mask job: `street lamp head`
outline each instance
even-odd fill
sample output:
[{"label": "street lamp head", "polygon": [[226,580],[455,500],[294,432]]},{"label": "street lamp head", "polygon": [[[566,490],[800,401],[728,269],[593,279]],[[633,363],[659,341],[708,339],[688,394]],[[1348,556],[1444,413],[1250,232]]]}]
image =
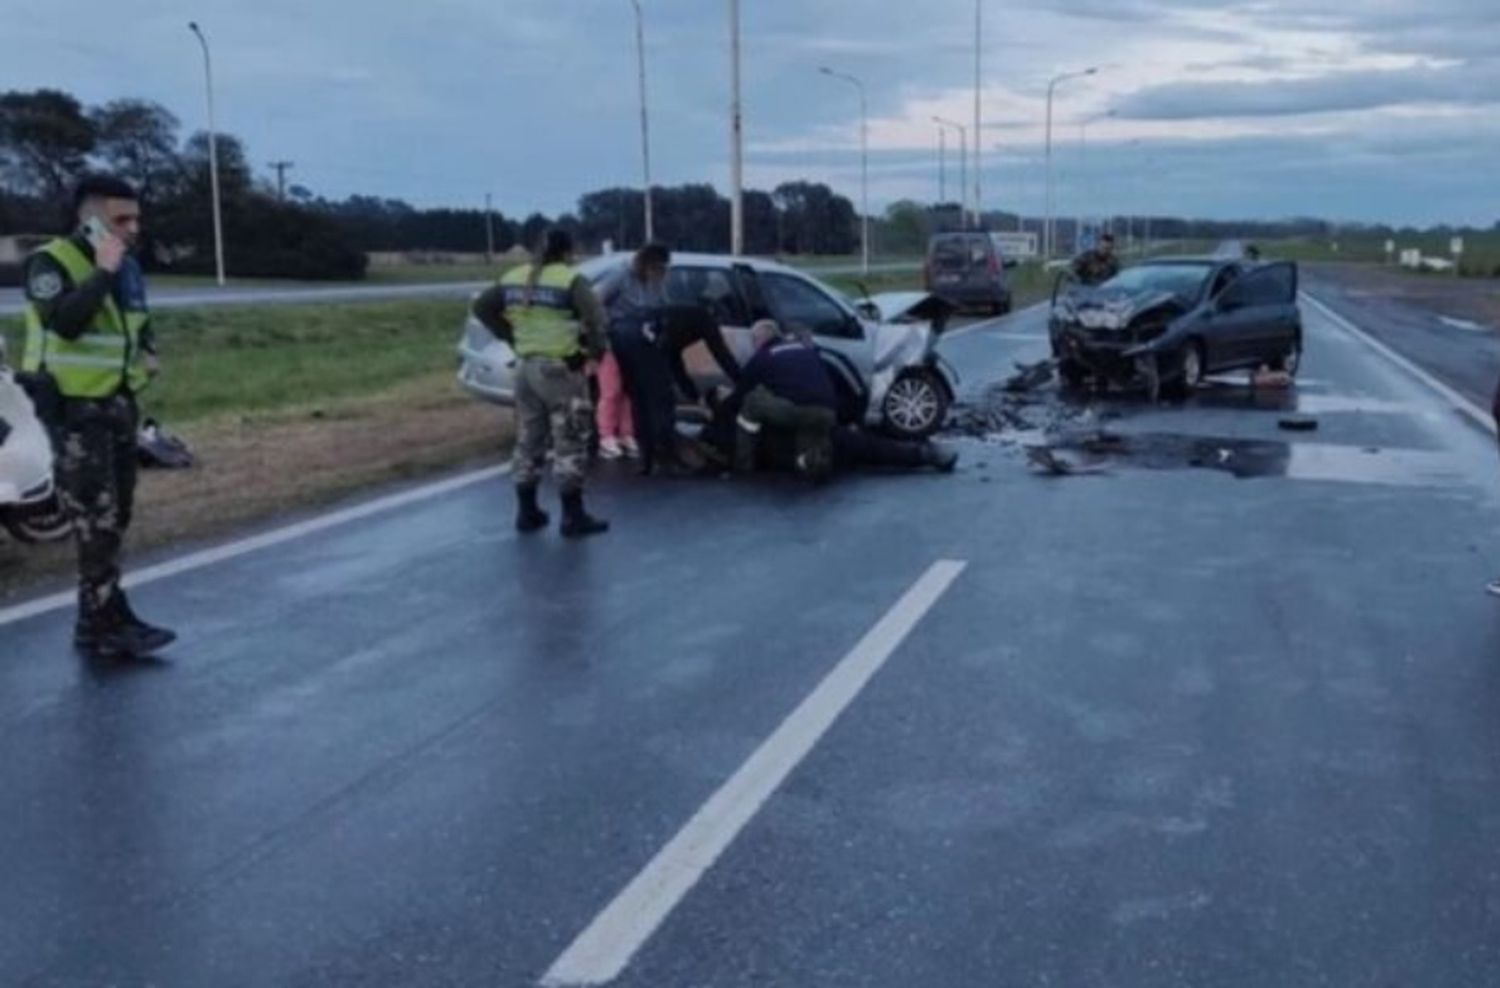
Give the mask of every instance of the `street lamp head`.
[{"label": "street lamp head", "polygon": [[1098,67],[1092,67],[1088,69],[1082,74],[1088,76],[1092,76],[1097,75],[1099,71]]}]

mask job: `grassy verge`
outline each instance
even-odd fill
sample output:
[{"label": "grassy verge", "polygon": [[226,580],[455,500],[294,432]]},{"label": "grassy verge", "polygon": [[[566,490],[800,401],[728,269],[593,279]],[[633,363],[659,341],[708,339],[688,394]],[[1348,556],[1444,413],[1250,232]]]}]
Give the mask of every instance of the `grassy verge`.
[{"label": "grassy verge", "polygon": [[[1385,249],[1387,239],[1393,239],[1398,249],[1419,249],[1426,257],[1449,258],[1451,235],[1436,233],[1387,236],[1357,234],[1326,240],[1303,239],[1267,242],[1260,245],[1267,256],[1279,259],[1307,262],[1383,263],[1388,261]],[[1500,232],[1465,235],[1465,252],[1459,260],[1465,275],[1471,277],[1500,277]]]},{"label": "grassy verge", "polygon": [[[185,437],[200,457],[200,466],[187,472],[144,472],[131,544],[137,550],[215,536],[288,512],[320,505],[373,485],[421,476],[477,460],[498,458],[510,441],[510,417],[463,394],[454,381],[455,349],[464,308],[460,300],[168,310],[155,315],[167,373],[142,398],[143,409]],[[0,539],[0,595],[69,573],[73,564],[67,547],[25,547]],[[0,323],[7,336],[19,337],[19,320]]]}]

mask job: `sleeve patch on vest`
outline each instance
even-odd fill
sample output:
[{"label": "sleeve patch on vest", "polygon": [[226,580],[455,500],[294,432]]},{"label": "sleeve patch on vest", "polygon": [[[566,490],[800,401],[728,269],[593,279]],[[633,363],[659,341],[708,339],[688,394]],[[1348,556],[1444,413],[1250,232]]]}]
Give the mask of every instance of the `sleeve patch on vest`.
[{"label": "sleeve patch on vest", "polygon": [[27,284],[27,293],[30,298],[36,301],[45,302],[52,300],[63,294],[65,286],[61,274],[57,271],[42,267],[31,275]]}]

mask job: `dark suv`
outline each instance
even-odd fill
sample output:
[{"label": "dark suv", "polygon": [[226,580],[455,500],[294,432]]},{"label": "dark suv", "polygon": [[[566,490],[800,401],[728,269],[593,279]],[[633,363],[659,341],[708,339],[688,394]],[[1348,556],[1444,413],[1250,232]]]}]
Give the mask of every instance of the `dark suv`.
[{"label": "dark suv", "polygon": [[980,309],[1000,316],[1012,310],[1012,296],[1006,276],[1007,269],[1015,267],[1015,262],[1004,258],[999,247],[988,233],[939,233],[930,239],[925,266],[926,290],[964,309]]}]

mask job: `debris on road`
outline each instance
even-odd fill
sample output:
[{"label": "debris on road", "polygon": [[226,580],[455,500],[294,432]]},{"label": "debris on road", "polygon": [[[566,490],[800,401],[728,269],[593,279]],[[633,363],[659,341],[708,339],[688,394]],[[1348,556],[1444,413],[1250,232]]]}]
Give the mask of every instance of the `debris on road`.
[{"label": "debris on road", "polygon": [[1098,475],[1108,472],[1102,464],[1079,463],[1059,455],[1054,448],[1047,446],[1027,446],[1026,451],[1028,462],[1038,471],[1049,476],[1065,476]]},{"label": "debris on road", "polygon": [[1054,358],[1031,364],[1015,363],[1017,372],[1002,385],[1004,391],[1014,394],[1033,391],[1050,383],[1055,379],[1058,363]]},{"label": "debris on road", "polygon": [[1302,416],[1290,416],[1280,419],[1278,425],[1283,430],[1297,432],[1313,432],[1318,430],[1319,424],[1318,419]]},{"label": "debris on road", "polygon": [[1263,390],[1279,390],[1291,388],[1294,378],[1287,372],[1263,368],[1251,374],[1250,383],[1252,388]]}]

